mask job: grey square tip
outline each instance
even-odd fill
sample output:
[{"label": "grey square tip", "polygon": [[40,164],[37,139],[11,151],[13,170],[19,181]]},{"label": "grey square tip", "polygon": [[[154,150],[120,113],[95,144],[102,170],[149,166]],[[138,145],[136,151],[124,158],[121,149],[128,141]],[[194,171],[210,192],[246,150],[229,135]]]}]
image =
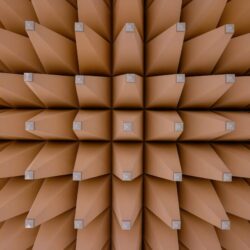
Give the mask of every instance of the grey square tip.
[{"label": "grey square tip", "polygon": [[171,226],[173,230],[180,230],[181,228],[181,221],[179,220],[172,220],[172,225]]},{"label": "grey square tip", "polygon": [[75,78],[75,84],[78,85],[82,85],[86,82],[85,81],[84,75],[76,75]]},{"label": "grey square tip", "polygon": [[84,221],[81,219],[75,219],[74,222],[74,229],[83,229],[84,227]]},{"label": "grey square tip", "polygon": [[175,132],[183,132],[184,128],[184,123],[182,122],[175,122],[174,127]]},{"label": "grey square tip", "polygon": [[235,30],[234,24],[226,24],[225,27],[225,33],[228,34],[233,34]]},{"label": "grey square tip", "polygon": [[122,224],[121,226],[122,230],[128,231],[131,230],[132,224],[131,226],[131,221],[129,220],[124,220],[123,219]]},{"label": "grey square tip", "polygon": [[123,131],[126,132],[132,132],[133,130],[133,122],[128,121],[124,121],[123,124]]},{"label": "grey square tip", "polygon": [[236,80],[235,75],[236,74],[226,74],[225,77],[225,82],[228,83],[235,83]]},{"label": "grey square tip", "polygon": [[133,175],[131,171],[123,171],[122,176],[122,180],[125,181],[132,181],[133,177]]},{"label": "grey square tip", "polygon": [[25,130],[28,131],[34,131],[35,129],[35,122],[33,121],[29,121],[25,122]]},{"label": "grey square tip", "polygon": [[232,132],[233,131],[236,129],[236,123],[233,121],[227,121],[226,124],[226,131]]},{"label": "grey square tip", "polygon": [[81,22],[75,22],[74,26],[75,32],[84,32],[84,24]]},{"label": "grey square tip", "polygon": [[35,219],[31,219],[27,218],[25,221],[25,227],[26,229],[30,229],[35,227]]},{"label": "grey square tip", "polygon": [[73,172],[73,173],[72,177],[73,181],[81,181],[82,179],[82,172]]},{"label": "grey square tip", "polygon": [[222,220],[221,223],[221,229],[224,230],[230,230],[231,224],[230,226],[230,221],[228,220]]},{"label": "grey square tip", "polygon": [[176,82],[179,83],[185,83],[185,74],[177,74],[176,77]]},{"label": "grey square tip", "polygon": [[34,31],[35,29],[35,22],[33,21],[25,21],[25,30],[28,31]]},{"label": "grey square tip", "polygon": [[135,24],[133,23],[126,23],[125,26],[125,31],[128,32],[134,32],[135,30]]},{"label": "grey square tip", "polygon": [[228,173],[223,173],[223,181],[226,182],[232,182],[232,173],[226,172]]},{"label": "grey square tip", "polygon": [[186,23],[184,22],[178,22],[176,25],[176,31],[179,32],[185,32],[186,30]]},{"label": "grey square tip", "polygon": [[129,83],[135,83],[136,81],[136,74],[126,74],[126,82]]},{"label": "grey square tip", "polygon": [[173,180],[177,182],[181,182],[182,180],[182,173],[178,172],[175,172],[173,175]]},{"label": "grey square tip", "polygon": [[24,175],[25,180],[34,180],[34,171],[32,170],[26,170],[25,173],[25,177]]},{"label": "grey square tip", "polygon": [[25,82],[32,82],[33,80],[33,73],[24,73],[23,77]]},{"label": "grey square tip", "polygon": [[76,131],[81,131],[82,129],[82,122],[80,121],[74,121],[73,124],[73,130]]}]

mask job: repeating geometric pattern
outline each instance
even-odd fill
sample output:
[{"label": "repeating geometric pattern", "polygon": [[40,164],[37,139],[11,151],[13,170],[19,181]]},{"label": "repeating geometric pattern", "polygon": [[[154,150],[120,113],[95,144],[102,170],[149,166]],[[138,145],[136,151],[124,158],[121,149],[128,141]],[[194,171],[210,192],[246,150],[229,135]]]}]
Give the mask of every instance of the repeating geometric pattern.
[{"label": "repeating geometric pattern", "polygon": [[22,250],[26,249],[45,250],[63,249],[68,250],[141,250],[198,250],[205,249],[250,250],[250,76],[250,0],[47,0],[1,0],[0,5],[0,250]]}]

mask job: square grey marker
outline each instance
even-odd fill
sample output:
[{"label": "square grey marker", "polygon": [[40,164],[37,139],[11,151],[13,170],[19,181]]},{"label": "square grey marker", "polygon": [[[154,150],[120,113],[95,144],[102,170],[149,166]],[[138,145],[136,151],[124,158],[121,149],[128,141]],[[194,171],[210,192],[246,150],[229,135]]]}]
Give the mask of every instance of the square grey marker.
[{"label": "square grey marker", "polygon": [[185,83],[185,74],[177,74],[176,77],[176,82],[179,83]]},{"label": "square grey marker", "polygon": [[236,123],[233,121],[227,121],[226,124],[226,131],[234,131],[236,128]]},{"label": "square grey marker", "polygon": [[26,170],[25,173],[25,177],[24,175],[25,180],[33,180],[34,178],[34,171],[32,170]]},{"label": "square grey marker", "polygon": [[173,175],[173,180],[177,182],[181,182],[182,180],[182,173],[178,172],[175,172]]},{"label": "square grey marker", "polygon": [[75,30],[75,32],[83,32],[84,30],[84,24],[81,22],[75,22],[74,26]]},{"label": "square grey marker", "polygon": [[228,173],[230,172],[226,173],[223,173],[223,181],[226,182],[231,182],[232,180],[232,173]]},{"label": "square grey marker", "polygon": [[122,230],[127,230],[125,231],[131,230],[131,221],[129,220],[123,220],[122,223],[122,227],[121,225]]},{"label": "square grey marker", "polygon": [[125,181],[131,181],[132,179],[132,172],[130,171],[123,171],[122,176],[122,180]]},{"label": "square grey marker", "polygon": [[81,131],[82,129],[82,122],[80,121],[74,121],[73,124],[73,130],[76,131]]},{"label": "square grey marker", "polygon": [[30,229],[35,227],[35,221],[36,220],[27,218],[25,221],[25,228]]},{"label": "square grey marker", "polygon": [[129,83],[135,83],[136,81],[136,74],[126,74],[126,82]]},{"label": "square grey marker", "polygon": [[85,83],[85,79],[84,75],[76,75],[75,78],[75,84],[78,85],[83,85]]},{"label": "square grey marker", "polygon": [[73,181],[81,181],[82,179],[82,173],[80,172],[73,172],[73,173],[72,177]]},{"label": "square grey marker", "polygon": [[226,24],[225,27],[225,33],[229,34],[233,34],[235,30],[234,28],[234,24]]},{"label": "square grey marker", "polygon": [[226,73],[225,78],[226,83],[235,83],[236,78],[235,80],[235,74],[227,74]]},{"label": "square grey marker", "polygon": [[171,224],[172,228],[172,229],[176,230],[180,230],[181,228],[181,221],[179,220],[172,220],[172,226]]},{"label": "square grey marker", "polygon": [[35,29],[35,22],[33,21],[25,21],[25,30],[28,31],[34,31]]},{"label": "square grey marker", "polygon": [[178,22],[176,25],[176,31],[179,32],[185,32],[186,28],[186,23],[184,22]]},{"label": "square grey marker", "polygon": [[221,229],[224,230],[230,230],[230,221],[228,220],[222,220],[221,223]]},{"label": "square grey marker", "polygon": [[75,219],[74,222],[74,229],[83,229],[84,225],[84,223],[82,219]]},{"label": "square grey marker", "polygon": [[23,77],[25,82],[32,82],[33,80],[33,73],[24,73]]},{"label": "square grey marker", "polygon": [[174,127],[175,132],[182,132],[184,129],[184,123],[182,122],[175,122]]},{"label": "square grey marker", "polygon": [[123,122],[123,131],[126,132],[132,132],[133,130],[133,123],[129,121],[125,122]]},{"label": "square grey marker", "polygon": [[125,31],[128,32],[134,32],[135,30],[135,24],[133,23],[126,23],[125,26]]},{"label": "square grey marker", "polygon": [[25,122],[25,130],[28,131],[34,131],[35,129],[35,122],[33,121],[29,121]]}]

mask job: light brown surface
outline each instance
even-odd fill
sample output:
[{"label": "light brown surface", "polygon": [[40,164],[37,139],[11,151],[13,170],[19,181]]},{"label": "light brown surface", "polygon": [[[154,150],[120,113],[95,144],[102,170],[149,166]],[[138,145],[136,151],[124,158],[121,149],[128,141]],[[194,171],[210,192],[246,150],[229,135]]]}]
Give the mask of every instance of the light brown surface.
[{"label": "light brown surface", "polygon": [[232,172],[233,176],[240,177],[250,178],[250,170],[249,166],[250,158],[250,152],[247,148],[247,147],[241,144],[213,144],[213,147],[218,155],[224,162],[230,170]]},{"label": "light brown surface", "polygon": [[148,176],[144,178],[145,184],[145,199],[144,203],[146,207],[166,224],[166,225],[175,230],[181,228],[181,224],[180,217],[178,197],[176,183],[155,177],[150,177]]},{"label": "light brown surface", "polygon": [[146,80],[146,86],[145,84],[146,90],[145,89],[146,97],[145,95],[146,103],[146,107],[149,108],[167,107],[168,108],[176,108],[180,99],[182,95],[182,91],[185,84],[185,76],[181,75],[182,79],[184,76],[184,81],[180,82],[178,82],[178,75],[162,75],[160,76],[147,77]]},{"label": "light brown surface", "polygon": [[[10,219],[4,222],[4,223],[0,229],[0,248],[4,250],[10,249],[13,250],[28,249],[32,247],[33,243],[36,239],[37,234],[38,232],[38,228],[32,229],[33,230],[28,230],[23,227],[26,214],[22,214],[22,215],[17,216]],[[13,228],[15,229],[15,233],[13,233]]]},{"label": "light brown surface", "polygon": [[236,28],[235,33],[236,36],[244,34],[250,32],[250,25],[249,27],[250,18],[249,14],[250,8],[250,2],[247,0],[233,0],[229,2],[227,2],[227,3],[220,20],[220,25],[227,23],[234,23]]},{"label": "light brown surface", "polygon": [[100,35],[107,40],[111,40],[111,12],[110,7],[107,2],[110,0],[77,0],[78,14],[78,16],[79,22],[83,22]]},{"label": "light brown surface", "polygon": [[[133,107],[143,107],[143,77],[133,74],[125,74],[113,77],[113,106],[116,107],[124,107],[128,108]],[[134,79],[129,79],[132,78]]]},{"label": "light brown surface", "polygon": [[146,208],[144,213],[145,215],[145,219],[144,241],[146,241],[149,246],[149,249],[165,250],[167,246],[167,248],[173,250],[177,250],[179,249],[178,242],[178,238],[177,231],[170,228],[166,225],[156,216],[147,209]]},{"label": "light brown surface", "polygon": [[32,172],[34,179],[38,179],[45,178],[54,177],[71,174],[73,170],[76,154],[78,146],[77,143],[67,143],[63,142],[59,143],[55,142],[47,142],[41,147],[39,147],[40,151],[35,155],[30,163],[26,165],[25,173]]},{"label": "light brown surface", "polygon": [[[35,23],[34,26],[34,30],[26,31],[33,46],[46,72],[50,74],[74,74],[78,72],[77,58],[75,57],[76,51],[76,46],[74,42],[67,38],[49,29],[42,25]],[[53,51],[53,53],[50,52]]]},{"label": "light brown surface", "polygon": [[[181,15],[181,19],[182,21],[187,23],[187,30],[185,36],[185,40],[189,39],[207,32],[216,28],[226,5],[227,1],[228,0],[208,0],[204,1],[196,0],[192,0],[190,4],[186,5],[182,10]],[[229,23],[235,23],[233,22],[226,22]]]},{"label": "light brown surface", "polygon": [[[37,136],[37,138],[40,138],[49,140],[53,139],[54,140],[71,140],[76,139],[76,137],[72,129],[72,123],[77,111],[75,110],[57,110],[47,109],[49,110],[44,110],[39,112],[38,114],[31,117],[24,122],[34,122],[35,129],[27,131],[27,133]],[[23,128],[25,124],[26,123],[23,123]],[[25,112],[29,112],[31,111],[27,111]]]},{"label": "light brown surface", "polygon": [[[24,80],[26,87],[28,87],[39,100],[43,105],[43,107],[50,108],[59,108],[63,107],[70,108],[75,108],[78,106],[78,102],[76,92],[74,81],[74,78],[70,76],[66,76],[43,74],[32,74],[32,81],[28,81],[25,79]],[[24,77],[25,78],[25,74]]]},{"label": "light brown surface", "polygon": [[0,220],[1,222],[22,214],[28,212],[33,203],[34,200],[38,192],[42,182],[41,181],[27,182],[21,177],[17,178],[13,178],[9,179],[5,185],[4,185],[0,191]]},{"label": "light brown surface", "polygon": [[208,144],[202,144],[179,144],[178,146],[180,158],[183,174],[200,178],[215,180],[220,181],[231,181],[232,177],[232,174],[221,158],[217,155],[215,150]]},{"label": "light brown surface", "polygon": [[[214,188],[212,184],[209,180],[204,180],[196,178],[186,177],[185,180],[180,183],[179,188],[180,203],[180,207],[188,212],[213,225],[223,230],[223,223],[225,221],[227,225],[229,220],[226,213]],[[225,228],[226,231],[230,228]]]},{"label": "light brown surface", "polygon": [[240,75],[246,74],[245,73],[249,70],[250,56],[250,49],[248,45],[249,45],[250,41],[250,33],[249,33],[236,37],[232,39],[223,53],[214,70],[214,74],[227,73],[233,72]]},{"label": "light brown surface", "polygon": [[[225,116],[214,112],[200,111],[181,111],[180,114],[182,120],[183,120],[185,128],[181,136],[181,140],[214,140],[225,139],[226,134],[234,133],[235,132],[227,128],[227,122],[231,122],[232,120]],[[237,129],[237,124],[236,127]],[[237,133],[236,136],[237,138]]]},{"label": "light brown surface", "polygon": [[110,206],[110,176],[105,176],[101,177],[95,178],[83,181],[79,183],[77,196],[76,207],[75,217],[75,221],[81,221],[82,226],[78,230],[85,230],[86,227],[97,218],[98,214],[99,215]]},{"label": "light brown surface", "polygon": [[141,249],[142,243],[142,214],[140,213],[135,222],[131,230],[122,230],[115,214],[113,212],[112,217],[112,249],[121,250],[128,250],[126,249],[135,250]]},{"label": "light brown surface", "polygon": [[27,20],[32,20],[37,21],[36,13],[35,12],[32,5],[31,1],[27,0],[3,0],[2,2],[1,0],[0,11],[0,19],[5,28],[11,31],[22,35],[26,35],[26,34],[24,26],[24,21]]},{"label": "light brown surface", "polygon": [[[143,73],[144,60],[143,55],[143,41],[134,23],[126,23],[120,32],[117,36],[113,44],[113,74],[118,75],[118,74],[133,73],[140,75],[144,74]],[[130,31],[125,31],[128,29],[130,30],[130,25],[134,26]]]},{"label": "light brown surface", "polygon": [[220,240],[221,245],[226,249],[239,250],[237,249],[248,250],[250,247],[250,240],[249,236],[250,232],[250,225],[248,221],[244,220],[232,215],[229,215],[229,216],[232,226],[230,231],[225,231],[217,230],[217,233]]},{"label": "light brown surface", "polygon": [[111,103],[111,95],[110,91],[111,87],[111,83],[110,78],[106,77],[94,76],[85,75],[83,76],[84,80],[84,84],[75,84],[75,86],[79,103],[79,106],[83,108],[96,107],[100,108],[101,107],[109,107]]},{"label": "light brown surface", "polygon": [[147,55],[146,64],[146,75],[172,74],[177,73],[180,58],[182,49],[184,36],[185,32],[181,31],[177,31],[177,25],[179,24],[174,24],[146,44],[146,51]]},{"label": "light brown surface", "polygon": [[74,179],[74,173],[80,173],[81,177],[81,180],[84,180],[96,177],[110,173],[111,169],[111,145],[108,143],[80,143],[78,149],[75,160],[73,176]]},{"label": "light brown surface", "polygon": [[76,250],[82,250],[97,249],[106,250],[105,245],[109,243],[108,242],[110,237],[110,211],[111,210],[107,209],[106,210],[93,220],[87,227],[82,230],[78,230],[77,233],[77,239]]},{"label": "light brown surface", "polygon": [[126,22],[127,23],[135,23],[136,26],[140,35],[142,39],[143,37],[144,25],[144,21],[143,17],[144,13],[144,1],[142,0],[125,0],[127,1],[121,0],[117,0],[113,1],[113,37],[116,38],[119,33],[122,29]]},{"label": "light brown surface", "polygon": [[215,181],[214,186],[219,197],[227,213],[233,214],[246,220],[250,220],[250,187],[247,182],[244,181],[244,179],[238,178],[234,179],[232,183],[224,183],[216,182]]},{"label": "light brown surface", "polygon": [[115,141],[121,140],[125,140],[124,141],[128,140],[135,141],[139,141],[143,139],[143,111],[121,111],[117,110],[113,111],[113,140],[117,140]]},{"label": "light brown surface", "polygon": [[110,130],[110,111],[108,110],[79,110],[74,119],[71,126],[72,128],[74,122],[81,122],[81,129],[79,130],[74,130],[76,137],[82,140],[109,140],[111,131]]},{"label": "light brown surface", "polygon": [[207,249],[220,250],[221,248],[219,240],[214,227],[210,224],[202,220],[197,217],[192,215],[189,213],[183,210],[181,211],[182,225],[182,229],[179,234],[179,240],[185,244],[189,249],[196,250]]},{"label": "light brown surface", "polygon": [[30,164],[33,160],[34,158],[39,152],[43,145],[43,143],[20,142],[18,142],[12,141],[2,149],[0,149],[0,178],[5,178],[19,176],[23,176],[26,169]]},{"label": "light brown surface", "polygon": [[42,66],[29,38],[4,29],[0,28],[0,55],[1,61],[4,61],[4,65],[12,72],[18,73],[22,73],[26,71],[40,72],[44,72],[43,66]]},{"label": "light brown surface", "polygon": [[[77,20],[77,12],[75,8],[69,3],[65,0],[31,0],[32,5],[35,11],[39,21],[39,23],[56,32],[60,34],[73,40],[75,39],[74,31],[72,27],[73,27],[73,23]],[[26,20],[35,20],[32,18],[26,18]],[[50,18],[47,17],[49,16]]]},{"label": "light brown surface", "polygon": [[142,207],[142,178],[140,177],[130,182],[124,182],[115,177],[112,177],[112,185],[113,189],[112,196],[112,202],[113,212],[122,230],[128,231],[132,229],[135,225],[137,219],[140,215]]},{"label": "light brown surface", "polygon": [[[37,250],[43,250],[66,249],[67,246],[74,241],[76,234],[76,233],[72,226],[73,222],[74,214],[74,210],[71,210],[58,216],[44,223],[40,226],[39,231],[35,240],[34,245],[32,249]],[[30,230],[25,230],[28,231]]]},{"label": "light brown surface", "polygon": [[149,175],[151,175],[162,178],[168,180],[177,181],[181,181],[182,179],[182,168],[180,162],[178,153],[177,148],[175,144],[169,144],[171,143],[165,144],[148,143],[146,144],[145,159],[145,173]]},{"label": "light brown surface", "polygon": [[79,65],[79,69],[80,73],[94,75],[98,74],[101,75],[109,75],[111,70],[110,59],[110,49],[111,51],[110,43],[103,38],[97,33],[84,23],[80,23],[83,25],[83,31],[75,31],[76,40],[77,56]]},{"label": "light brown surface", "polygon": [[24,79],[23,75],[15,74],[4,73],[0,73],[0,96],[1,100],[5,102],[9,107],[42,107],[43,105],[39,99],[29,88],[24,82],[23,77]]},{"label": "light brown surface", "polygon": [[184,87],[180,100],[179,106],[182,108],[209,108],[216,104],[218,100],[223,99],[223,95],[229,91],[233,88],[235,83],[231,83],[227,82],[227,75],[210,75],[208,76],[200,76],[186,77],[186,81]]},{"label": "light brown surface", "polygon": [[25,122],[35,116],[41,112],[41,110],[18,110],[14,109],[6,110],[8,109],[4,110],[0,110],[0,139],[28,139],[30,140],[39,139],[39,137],[30,133],[29,132],[25,130]]},{"label": "light brown surface", "polygon": [[[146,111],[146,140],[149,141],[159,141],[168,140],[172,141],[177,140],[178,137],[180,137],[183,131],[182,130],[177,130],[177,124],[183,124],[182,120],[176,111]],[[184,126],[184,130],[185,132],[185,128]]]},{"label": "light brown surface", "polygon": [[242,76],[240,77],[236,77],[236,81],[235,82],[227,92],[218,100],[214,106],[216,108],[226,108],[230,107],[239,108],[244,108],[250,105],[250,90],[249,85],[250,77],[248,76]]},{"label": "light brown surface", "polygon": [[182,1],[180,0],[154,0],[147,9],[147,33],[146,31],[147,36],[147,40],[149,40],[160,34],[162,32],[167,29],[180,20],[181,8]]},{"label": "light brown surface", "polygon": [[133,180],[143,173],[143,145],[138,143],[114,143],[113,145],[112,158],[113,156],[112,167],[112,173],[121,180],[126,181],[131,181]]},{"label": "light brown surface", "polygon": [[[213,70],[225,50],[229,44],[233,33],[225,33],[226,26],[224,25],[194,38],[185,42],[183,47],[180,64],[180,71],[187,74],[210,74]],[[226,73],[224,72],[217,72],[218,73]]]},{"label": "light brown surface", "polygon": [[33,220],[33,224],[35,224],[30,227],[36,227],[45,222],[75,207],[76,201],[76,183],[72,181],[68,175],[67,177],[61,177],[51,178],[45,179],[35,199],[32,200],[33,203],[28,214],[26,218],[26,224],[28,220]]}]

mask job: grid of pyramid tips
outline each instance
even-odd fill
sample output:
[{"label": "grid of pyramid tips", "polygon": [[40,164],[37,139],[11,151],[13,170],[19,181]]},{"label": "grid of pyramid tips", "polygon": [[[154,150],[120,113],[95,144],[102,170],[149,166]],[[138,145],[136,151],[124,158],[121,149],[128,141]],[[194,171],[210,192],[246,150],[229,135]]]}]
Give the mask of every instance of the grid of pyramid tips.
[{"label": "grid of pyramid tips", "polygon": [[20,0],[0,0],[0,250],[46,249],[85,250],[202,250],[250,250],[250,32],[250,0]]}]

